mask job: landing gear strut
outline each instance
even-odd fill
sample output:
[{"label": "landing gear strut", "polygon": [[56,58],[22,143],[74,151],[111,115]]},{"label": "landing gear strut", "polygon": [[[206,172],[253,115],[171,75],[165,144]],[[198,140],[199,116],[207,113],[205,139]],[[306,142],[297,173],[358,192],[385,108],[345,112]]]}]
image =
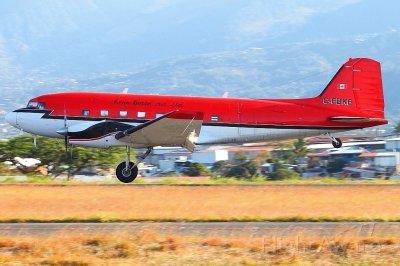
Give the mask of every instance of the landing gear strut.
[{"label": "landing gear strut", "polygon": [[144,154],[137,156],[136,164],[130,161],[130,147],[126,145],[126,155],[125,162],[120,163],[117,167],[116,170],[116,175],[119,180],[120,181],[124,183],[129,183],[135,180],[138,174],[138,169],[137,165],[141,162],[150,154],[153,149],[152,147],[148,147],[146,152]]}]

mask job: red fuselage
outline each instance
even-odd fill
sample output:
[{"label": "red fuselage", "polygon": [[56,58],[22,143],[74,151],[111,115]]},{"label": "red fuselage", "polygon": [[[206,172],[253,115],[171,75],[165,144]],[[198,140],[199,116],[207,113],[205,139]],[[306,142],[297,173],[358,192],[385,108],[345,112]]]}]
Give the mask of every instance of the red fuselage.
[{"label": "red fuselage", "polygon": [[[355,58],[347,61],[339,70],[320,95],[312,98],[300,99],[247,99],[148,95],[76,92],[48,94],[31,99],[26,108],[16,110],[5,118],[9,123],[30,133],[52,137],[59,137],[67,131],[72,141],[76,140],[79,145],[106,147],[127,144],[111,138],[118,133],[126,130],[133,132],[138,125],[146,126],[150,122],[174,111],[167,119],[189,120],[187,125],[191,124],[187,114],[196,114],[193,118],[201,126],[195,128],[191,138],[194,144],[214,144],[251,142],[304,137],[376,126],[388,123],[384,116],[384,104],[380,68],[380,63],[366,58]],[[150,140],[144,136],[131,138],[129,145],[138,147],[156,144],[154,137]],[[179,132],[173,130],[173,124],[168,126],[170,131],[157,127],[159,137],[170,132],[179,137]]]}]

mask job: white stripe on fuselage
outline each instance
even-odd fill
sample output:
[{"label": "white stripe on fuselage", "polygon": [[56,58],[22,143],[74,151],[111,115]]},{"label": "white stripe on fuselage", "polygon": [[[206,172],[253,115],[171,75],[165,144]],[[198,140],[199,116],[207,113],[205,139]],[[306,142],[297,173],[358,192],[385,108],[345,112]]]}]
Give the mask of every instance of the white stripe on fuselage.
[{"label": "white stripe on fuselage", "polygon": [[[294,138],[300,138],[312,136],[316,136],[330,132],[338,132],[347,130],[302,129],[289,129],[267,128],[256,128],[225,126],[212,126],[202,125],[197,144],[201,145],[257,142],[275,140],[280,140]],[[18,112],[17,126],[26,132],[36,135],[57,138],[62,138],[64,137],[56,132],[64,127],[65,120],[60,119],[42,118],[43,113]],[[101,147],[125,145],[127,143],[110,141],[110,139],[105,144],[105,139],[99,139],[99,140],[87,142],[81,140],[80,145],[86,146]],[[99,121],[75,120],[66,120],[68,127],[84,123],[86,127],[101,122]],[[140,144],[131,143],[132,147],[141,147]],[[130,123],[122,122],[134,126],[141,124],[139,123]],[[113,138],[112,135],[107,138]],[[111,119],[108,121],[116,121]]]}]

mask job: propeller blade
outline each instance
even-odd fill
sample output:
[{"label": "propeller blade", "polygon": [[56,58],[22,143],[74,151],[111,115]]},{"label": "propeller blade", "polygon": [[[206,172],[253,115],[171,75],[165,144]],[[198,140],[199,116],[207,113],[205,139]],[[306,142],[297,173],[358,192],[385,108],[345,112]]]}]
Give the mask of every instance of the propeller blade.
[{"label": "propeller blade", "polygon": [[66,153],[68,153],[69,139],[68,132],[67,117],[65,113],[65,109],[64,112],[64,144]]}]

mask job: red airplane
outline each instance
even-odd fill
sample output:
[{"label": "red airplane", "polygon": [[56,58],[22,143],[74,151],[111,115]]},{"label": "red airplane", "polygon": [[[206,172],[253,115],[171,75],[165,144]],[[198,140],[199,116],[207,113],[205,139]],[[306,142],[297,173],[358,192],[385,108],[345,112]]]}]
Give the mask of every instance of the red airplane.
[{"label": "red airplane", "polygon": [[[66,144],[106,148],[113,146],[126,146],[126,160],[117,166],[116,173],[119,180],[126,183],[134,181],[138,173],[137,165],[157,146],[175,146],[184,147],[192,152],[196,145],[228,144],[300,138],[325,134],[331,138],[334,147],[341,147],[341,140],[332,136],[332,133],[388,124],[384,117],[384,102],[381,79],[380,64],[376,61],[365,58],[355,58],[347,60],[319,96],[301,99],[248,99],[147,95],[75,92],[48,94],[31,99],[25,108],[18,109],[6,115],[6,120],[15,127],[36,135],[65,139]],[[137,158],[136,164],[130,161],[130,147],[147,148],[146,152]]]}]

